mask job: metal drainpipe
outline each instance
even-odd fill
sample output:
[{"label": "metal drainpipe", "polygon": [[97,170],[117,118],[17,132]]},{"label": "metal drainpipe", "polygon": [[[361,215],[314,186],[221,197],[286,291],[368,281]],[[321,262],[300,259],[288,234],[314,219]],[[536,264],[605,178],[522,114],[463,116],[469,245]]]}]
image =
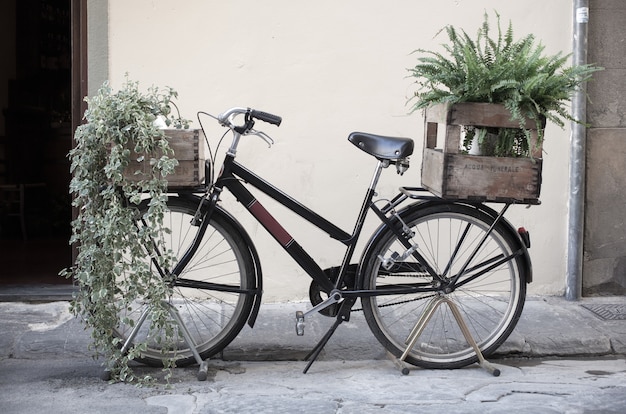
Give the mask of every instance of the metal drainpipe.
[{"label": "metal drainpipe", "polygon": [[[582,291],[582,274],[584,227],[585,180],[586,158],[586,126],[572,122],[571,129],[570,165],[569,176],[570,181],[569,196],[568,229],[568,242],[565,298],[571,302],[580,299]],[[588,0],[574,0],[573,65],[587,64],[587,31],[589,11]],[[572,98],[572,116],[584,123],[586,122],[586,86],[582,85]]]}]

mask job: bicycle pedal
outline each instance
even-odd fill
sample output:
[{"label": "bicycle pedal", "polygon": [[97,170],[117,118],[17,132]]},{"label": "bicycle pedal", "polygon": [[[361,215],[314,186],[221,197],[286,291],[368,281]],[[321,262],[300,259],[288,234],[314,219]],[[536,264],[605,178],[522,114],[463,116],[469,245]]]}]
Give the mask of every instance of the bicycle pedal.
[{"label": "bicycle pedal", "polygon": [[303,336],[304,334],[305,323],[304,314],[302,311],[297,311],[296,314],[296,332],[298,336]]}]

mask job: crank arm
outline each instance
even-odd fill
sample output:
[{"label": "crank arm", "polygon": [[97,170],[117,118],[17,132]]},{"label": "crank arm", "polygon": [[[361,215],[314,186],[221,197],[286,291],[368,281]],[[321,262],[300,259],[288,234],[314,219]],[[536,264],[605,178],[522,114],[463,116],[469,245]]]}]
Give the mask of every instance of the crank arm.
[{"label": "crank arm", "polygon": [[342,294],[338,291],[333,291],[327,299],[320,303],[315,306],[309,310],[303,313],[302,317],[306,317],[306,316],[324,309],[334,304],[339,302],[343,298]]}]

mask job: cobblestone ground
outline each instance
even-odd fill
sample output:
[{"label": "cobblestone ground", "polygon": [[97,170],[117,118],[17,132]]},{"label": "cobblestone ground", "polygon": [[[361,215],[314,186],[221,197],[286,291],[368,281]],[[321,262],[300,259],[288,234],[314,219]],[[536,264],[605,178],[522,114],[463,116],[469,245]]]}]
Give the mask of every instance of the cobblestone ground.
[{"label": "cobblestone ground", "polygon": [[[621,358],[570,360],[498,360],[497,365],[502,371],[501,377],[493,377],[476,366],[450,371],[414,370],[407,376],[402,376],[390,361],[380,360],[349,361],[318,361],[307,375],[302,374],[304,362],[213,362],[206,382],[197,382],[194,368],[176,369],[169,387],[161,386],[140,388],[126,384],[109,384],[99,379],[100,368],[95,361],[75,358],[67,360],[33,360],[5,359],[0,362],[0,404],[3,413],[97,413],[108,412],[185,414],[190,413],[385,413],[425,412],[430,413],[500,413],[509,411],[519,413],[626,413],[626,360]],[[139,368],[140,372],[158,375],[160,370]]]}]

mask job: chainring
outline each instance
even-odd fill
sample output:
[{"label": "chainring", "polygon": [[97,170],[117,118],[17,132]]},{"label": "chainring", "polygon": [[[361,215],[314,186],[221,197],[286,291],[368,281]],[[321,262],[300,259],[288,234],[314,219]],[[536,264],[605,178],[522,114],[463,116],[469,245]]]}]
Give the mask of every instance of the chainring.
[{"label": "chainring", "polygon": [[[322,290],[320,285],[313,280],[310,285],[309,290],[309,297],[312,305],[315,306],[322,302],[328,298],[328,294]],[[352,264],[348,266],[342,287],[343,288],[348,287],[352,288],[354,284],[358,265]],[[320,314],[329,317],[336,317],[341,304],[342,303],[334,303],[319,311]],[[331,282],[336,283],[339,273],[340,267],[332,267],[323,270],[325,274]]]}]

